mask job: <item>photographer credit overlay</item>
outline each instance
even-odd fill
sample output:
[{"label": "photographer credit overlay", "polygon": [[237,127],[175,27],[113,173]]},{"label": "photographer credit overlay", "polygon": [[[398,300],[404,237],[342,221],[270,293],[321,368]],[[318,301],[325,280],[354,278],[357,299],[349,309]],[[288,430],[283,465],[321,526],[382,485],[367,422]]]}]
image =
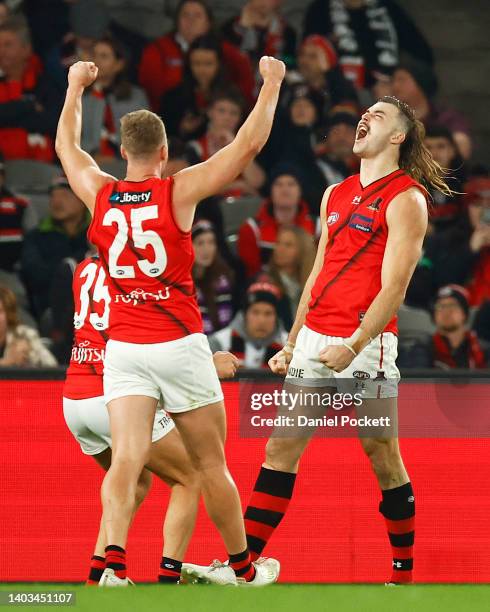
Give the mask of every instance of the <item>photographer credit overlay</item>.
[{"label": "photographer credit overlay", "polygon": [[410,380],[388,379],[382,375],[372,379],[355,371],[353,378],[338,378],[334,380],[303,379],[299,382],[245,379],[240,382],[239,402],[240,412],[240,436],[244,438],[295,437],[364,437],[387,438],[395,437],[414,438],[490,438],[490,379],[475,378],[459,379]]}]

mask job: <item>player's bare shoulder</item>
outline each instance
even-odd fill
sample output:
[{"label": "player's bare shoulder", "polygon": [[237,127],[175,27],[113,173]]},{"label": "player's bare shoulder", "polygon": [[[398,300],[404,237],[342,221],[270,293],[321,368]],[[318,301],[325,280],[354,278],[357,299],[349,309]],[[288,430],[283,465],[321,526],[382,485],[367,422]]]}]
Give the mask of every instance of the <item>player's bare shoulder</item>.
[{"label": "player's bare shoulder", "polygon": [[428,208],[426,196],[420,188],[414,186],[395,196],[388,206],[386,213],[386,220],[390,232],[398,226],[401,226],[417,234],[421,232],[425,235],[428,221]]}]

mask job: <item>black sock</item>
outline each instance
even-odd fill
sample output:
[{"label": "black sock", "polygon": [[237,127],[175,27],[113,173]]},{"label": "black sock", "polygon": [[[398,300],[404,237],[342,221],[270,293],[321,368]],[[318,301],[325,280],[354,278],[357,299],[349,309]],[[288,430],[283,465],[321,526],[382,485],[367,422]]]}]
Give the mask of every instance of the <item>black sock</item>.
[{"label": "black sock", "polygon": [[182,566],[182,561],[178,561],[167,557],[162,557],[158,578],[158,582],[162,584],[175,584],[179,582]]},{"label": "black sock", "polygon": [[262,466],[244,516],[248,547],[254,562],[260,556],[268,541],[284,516],[293,493],[296,478],[297,474],[272,470]]},{"label": "black sock", "polygon": [[392,564],[393,570],[390,582],[399,583],[412,582],[413,558],[413,550],[415,530],[415,502],[413,489],[410,482],[406,484],[395,488],[382,491],[382,501],[379,508],[385,519],[388,535],[392,549],[393,560]]}]

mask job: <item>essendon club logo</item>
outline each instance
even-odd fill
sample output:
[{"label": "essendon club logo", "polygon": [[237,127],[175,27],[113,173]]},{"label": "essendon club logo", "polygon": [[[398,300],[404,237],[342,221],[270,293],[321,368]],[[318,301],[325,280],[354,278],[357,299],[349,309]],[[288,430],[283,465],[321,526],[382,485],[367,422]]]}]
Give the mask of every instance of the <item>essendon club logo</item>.
[{"label": "essendon club logo", "polygon": [[377,197],[370,205],[367,206],[367,210],[379,211],[382,200],[382,198],[381,197]]},{"label": "essendon club logo", "polygon": [[114,205],[137,204],[146,203],[150,202],[152,195],[152,190],[141,192],[113,192],[109,198],[109,202]]}]

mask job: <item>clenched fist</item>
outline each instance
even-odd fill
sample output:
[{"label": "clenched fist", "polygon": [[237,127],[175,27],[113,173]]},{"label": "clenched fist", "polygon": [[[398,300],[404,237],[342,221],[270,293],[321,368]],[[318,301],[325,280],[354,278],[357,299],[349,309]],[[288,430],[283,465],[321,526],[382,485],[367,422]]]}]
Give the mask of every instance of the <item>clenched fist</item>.
[{"label": "clenched fist", "polygon": [[239,363],[238,359],[232,353],[224,351],[218,351],[213,354],[213,359],[216,370],[220,379],[233,378],[236,373]]},{"label": "clenched fist", "polygon": [[260,59],[259,70],[260,68],[260,73],[265,82],[271,82],[279,84],[281,83],[285,76],[285,65],[282,61],[269,56],[264,56]]},{"label": "clenched fist", "polygon": [[288,371],[290,362],[291,362],[293,354],[291,350],[286,350],[283,348],[274,355],[268,362],[269,367],[273,373],[280,375],[286,375]]},{"label": "clenched fist", "polygon": [[83,88],[89,87],[97,78],[98,70],[97,66],[92,62],[85,62],[79,61],[72,65],[69,70],[68,79],[70,86],[79,86]]}]

